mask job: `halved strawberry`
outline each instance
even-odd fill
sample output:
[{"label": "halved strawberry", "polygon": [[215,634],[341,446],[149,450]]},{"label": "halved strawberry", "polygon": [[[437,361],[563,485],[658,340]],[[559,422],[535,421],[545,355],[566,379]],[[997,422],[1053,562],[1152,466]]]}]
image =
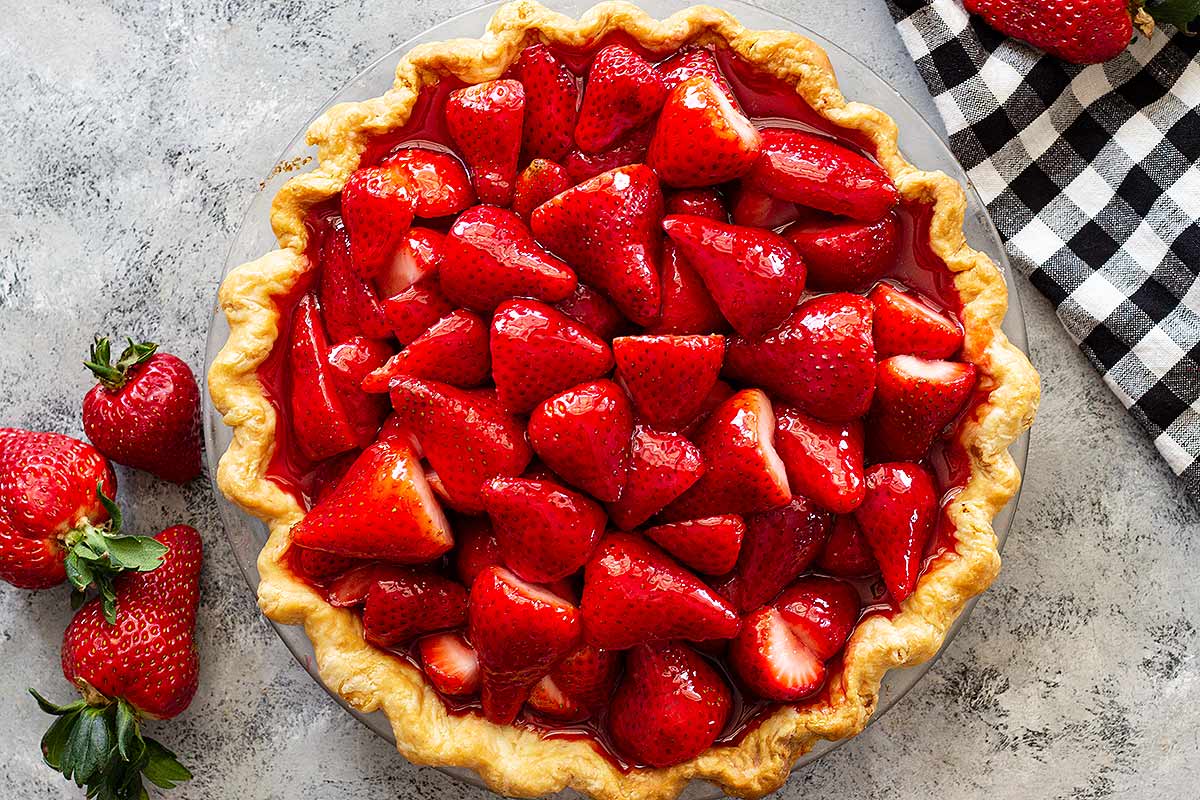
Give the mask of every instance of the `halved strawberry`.
[{"label": "halved strawberry", "polygon": [[562,660],[534,689],[529,700],[529,706],[541,715],[560,721],[581,721],[606,704],[612,692],[621,664],[619,653],[606,651],[584,644]]},{"label": "halved strawberry", "polygon": [[582,707],[560,689],[549,674],[540,680],[531,690],[527,703],[527,707],[539,715],[549,718],[558,722],[579,721],[586,719],[589,715]]},{"label": "halved strawberry", "polygon": [[652,122],[632,132],[616,145],[596,153],[585,153],[578,149],[572,149],[562,161],[570,184],[575,185],[601,174],[617,168],[635,164],[644,163],[654,129]]},{"label": "halved strawberry", "polygon": [[924,297],[914,292],[904,291],[888,283],[878,283],[868,295],[874,305],[873,333],[877,356],[884,358],[896,355],[912,355],[930,359],[948,358],[958,352],[963,342],[963,330],[959,323],[937,309]]},{"label": "halved strawberry", "polygon": [[666,193],[664,197],[664,209],[667,214],[679,214],[699,216],[716,220],[720,222],[727,222],[729,218],[723,197],[717,189],[711,188],[690,188]]},{"label": "halved strawberry", "polygon": [[417,283],[427,276],[434,275],[441,261],[444,238],[444,234],[428,228],[411,227],[394,257],[375,278],[375,285],[380,297],[394,297]]},{"label": "halved strawberry", "polygon": [[699,449],[680,434],[659,432],[639,424],[634,431],[630,445],[629,467],[624,487],[618,500],[608,506],[613,523],[624,530],[631,530],[646,521],[693,485],[703,473],[704,465]]},{"label": "halved strawberry", "polygon": [[513,68],[513,75],[525,86],[526,106],[523,129],[522,160],[547,159],[556,161],[564,157],[573,145],[573,132],[576,126],[579,89],[576,78],[562,61],[544,44],[539,43],[523,48]]},{"label": "halved strawberry", "polygon": [[326,327],[333,343],[339,343],[358,335],[379,339],[386,338],[391,334],[382,309],[369,281],[363,278],[351,264],[351,244],[344,226],[335,220],[324,241],[321,252],[321,268],[317,291]]},{"label": "halved strawberry", "polygon": [[734,224],[775,230],[800,218],[800,212],[795,203],[776,198],[752,186],[743,183],[735,193],[731,216]]},{"label": "halved strawberry", "polygon": [[487,326],[479,316],[467,310],[459,309],[442,318],[385,364],[366,376],[361,387],[368,392],[384,393],[388,391],[391,380],[401,374],[443,382],[459,388],[469,388],[480,385],[486,381],[490,373],[489,337]]},{"label": "halved strawberry", "polygon": [[722,575],[733,569],[737,561],[746,527],[742,518],[736,515],[721,515],[666,524],[645,529],[644,534],[662,547],[685,565],[701,573],[712,575]]},{"label": "halved strawberry", "polygon": [[435,218],[459,213],[475,203],[475,193],[467,174],[462,165],[453,155],[422,148],[404,148],[391,153],[382,161],[381,166],[398,169],[406,176],[413,199],[414,216],[424,218]]},{"label": "halved strawberry", "polygon": [[341,192],[340,201],[341,216],[349,236],[350,263],[359,277],[370,278],[378,274],[391,260],[402,244],[413,219],[415,198],[404,168],[381,166],[359,168],[351,174]]},{"label": "halved strawberry", "polygon": [[858,295],[839,293],[815,297],[803,303],[776,329],[757,341],[734,337],[728,341],[724,373],[727,378],[766,388],[779,401],[797,406],[810,415],[829,421],[843,421],[862,416],[868,410],[875,385],[875,367],[871,323],[873,308],[869,300]]},{"label": "halved strawberry", "polygon": [[970,363],[924,359],[906,355],[892,357],[879,362],[876,380],[876,392],[866,423],[869,452],[873,461],[891,460],[914,461],[922,458],[934,440],[964,407],[970,398],[976,383],[976,367]]},{"label": "halved strawberry", "polygon": [[391,346],[385,341],[356,336],[330,348],[326,359],[332,371],[333,376],[340,390],[358,389],[367,375],[383,366],[394,352]]},{"label": "halved strawberry", "polygon": [[698,336],[681,336],[621,336],[613,340],[612,347],[617,373],[629,394],[642,420],[652,426],[674,431],[693,419],[718,377],[724,357],[724,337],[720,335]]},{"label": "halved strawberry", "polygon": [[491,566],[503,566],[503,561],[498,540],[487,517],[470,516],[457,519],[454,527],[456,544],[454,555],[454,566],[455,574],[460,582],[469,589],[478,575]]},{"label": "halved strawberry", "polygon": [[583,325],[604,340],[608,341],[629,327],[629,323],[616,307],[603,294],[582,283],[578,283],[573,294],[556,304],[555,308]]},{"label": "halved strawberry", "polygon": [[700,277],[688,262],[681,250],[668,239],[664,243],[661,281],[662,285],[662,301],[660,318],[646,330],[653,334],[702,334],[727,329],[727,324]]},{"label": "halved strawberry", "polygon": [[687,79],[671,90],[662,109],[648,153],[647,162],[667,185],[681,187],[713,186],[741,177],[753,166],[760,150],[761,138],[753,123],[742,114],[724,91],[710,78],[698,75]]},{"label": "halved strawberry", "polygon": [[439,319],[453,311],[455,307],[441,292],[436,276],[426,276],[407,289],[383,302],[382,307],[386,324],[402,345],[410,344]]},{"label": "halved strawberry", "polygon": [[826,674],[824,662],[792,632],[779,610],[770,606],[758,610],[745,619],[742,629],[730,646],[729,660],[737,675],[753,693],[765,699],[783,702],[796,702],[814,694],[824,685]]},{"label": "halved strawberry", "polygon": [[699,216],[667,216],[662,223],[663,228],[700,276],[723,315],[742,335],[752,338],[762,335],[783,321],[795,306],[804,288],[806,270],[803,261],[793,246],[784,237],[767,230],[730,225]]},{"label": "halved strawberry", "polygon": [[[326,603],[337,608],[361,606],[365,602],[372,587],[378,582],[409,574],[409,569],[392,564],[352,561],[356,565],[341,574],[330,583],[326,591]],[[316,554],[322,551],[302,551]]]},{"label": "halved strawberry", "polygon": [[495,80],[469,86],[451,92],[445,104],[445,119],[449,133],[470,170],[478,199],[483,203],[507,206],[512,198],[518,167],[526,102],[523,84],[515,80]]},{"label": "halved strawberry", "polygon": [[447,632],[426,636],[417,642],[417,650],[424,673],[438,693],[452,697],[468,697],[478,693],[480,684],[479,662],[473,647],[459,633]]},{"label": "halved strawberry", "polygon": [[821,660],[830,659],[842,649],[857,623],[861,606],[858,590],[850,583],[833,578],[817,576],[807,576],[801,578],[786,589],[774,604],[793,633]]},{"label": "halved strawberry", "polygon": [[839,577],[858,578],[870,576],[879,573],[879,566],[861,529],[853,515],[842,515],[835,518],[829,537],[817,561],[820,570]]},{"label": "halved strawberry", "polygon": [[800,130],[775,128],[762,131],[761,154],[747,177],[747,182],[772,196],[861,221],[877,221],[898,204],[899,194],[887,172],[875,162],[822,136]]},{"label": "halved strawberry", "polygon": [[461,626],[466,621],[467,591],[460,584],[433,573],[408,570],[374,583],[368,593],[362,616],[364,638],[368,643],[384,648],[401,646],[422,635]]},{"label": "halved strawberry", "polygon": [[933,479],[921,466],[910,463],[882,463],[869,468],[866,473],[866,497],[854,515],[881,569],[884,581],[895,600],[901,602],[911,595],[916,586],[923,556],[935,523],[937,504]]},{"label": "halved strawberry", "polygon": [[588,153],[596,153],[613,145],[627,134],[650,120],[661,108],[666,97],[667,89],[661,77],[650,62],[624,45],[612,44],[602,48],[596,53],[589,70],[574,135],[575,140],[580,149]]},{"label": "halved strawberry", "polygon": [[606,537],[586,567],[581,608],[586,642],[600,649],[620,650],[651,641],[678,639],[702,640],[731,638],[737,633],[739,622],[736,612],[730,604],[656,546],[633,534],[613,533]]},{"label": "halved strawberry", "polygon": [[862,291],[895,265],[900,241],[900,227],[896,214],[892,211],[876,221],[867,222],[841,219],[809,219],[796,222],[783,232],[802,255],[808,268],[808,283],[810,288],[825,291]]},{"label": "halved strawberry", "polygon": [[555,162],[543,159],[535,159],[521,172],[516,181],[512,206],[512,210],[525,220],[529,220],[533,210],[537,207],[568,188],[572,185],[564,168]]},{"label": "halved strawberry", "polygon": [[716,58],[711,50],[700,47],[690,47],[679,51],[669,58],[659,64],[657,68],[668,90],[672,90],[693,77],[702,76],[712,80],[728,98],[730,102],[736,105],[737,101],[733,91],[720,69]]},{"label": "halved strawberry", "polygon": [[632,407],[623,391],[612,381],[602,380],[576,386],[545,401],[534,410],[530,418],[528,430],[530,442],[540,458],[565,481],[604,502],[613,502],[619,498],[626,481],[633,424]]},{"label": "halved strawberry", "polygon": [[860,420],[832,423],[819,420],[789,406],[777,406],[775,446],[786,467],[789,483],[795,494],[807,496],[819,506],[834,513],[845,514],[857,507],[863,499],[864,441],[863,426]]}]

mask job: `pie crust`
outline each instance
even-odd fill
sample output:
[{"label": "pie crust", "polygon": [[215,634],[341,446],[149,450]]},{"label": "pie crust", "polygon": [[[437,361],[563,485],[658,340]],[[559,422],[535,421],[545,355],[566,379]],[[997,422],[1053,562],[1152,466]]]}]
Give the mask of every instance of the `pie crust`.
[{"label": "pie crust", "polygon": [[[235,435],[219,464],[218,485],[231,500],[266,523],[270,536],[258,559],[260,607],[276,623],[303,625],[312,642],[322,681],[363,712],[382,709],[389,718],[400,753],[413,763],[472,768],[496,791],[507,795],[536,796],[570,787],[600,800],[674,798],[693,777],[713,781],[731,796],[758,797],[781,787],[795,761],[819,740],[847,738],[862,730],[875,709],[881,680],[888,669],[919,664],[933,656],[967,601],[990,585],[1001,564],[991,520],[1016,493],[1021,477],[1006,448],[1032,423],[1040,394],[1038,375],[999,329],[1008,305],[1004,277],[990,259],[966,245],[962,231],[966,197],[960,185],[943,173],[918,170],[900,155],[895,122],[879,109],[843,99],[825,51],[796,32],[747,30],[727,13],[705,5],[686,9],[658,22],[627,2],[602,2],[575,21],[529,0],[518,0],[499,8],[480,40],[460,39],[417,46],[398,63],[394,87],[380,98],[335,106],[310,126],[307,139],[320,152],[317,169],[290,179],[274,199],[270,218],[280,248],[229,273],[218,296],[232,332],[207,376],[213,400]],[[838,126],[864,134],[905,199],[932,204],[929,245],[954,274],[966,335],[963,358],[977,365],[986,397],[959,429],[960,442],[970,462],[970,479],[946,509],[957,530],[957,551],[935,561],[896,615],[871,615],[852,633],[841,666],[831,670],[827,696],[801,709],[785,707],[764,720],[736,745],[714,746],[694,759],[669,768],[622,771],[584,740],[542,738],[532,730],[490,723],[476,715],[452,715],[415,667],[364,642],[358,614],[328,605],[318,592],[290,571],[284,558],[291,528],[306,513],[292,496],[265,477],[275,443],[276,415],[256,375],[279,335],[275,297],[287,294],[308,267],[304,218],[307,208],[338,193],[357,166],[368,138],[404,125],[421,89],[450,74],[471,84],[498,78],[526,45],[539,41],[581,48],[616,30],[624,31],[647,49],[666,54],[690,43],[723,47],[791,85],[816,112]]]}]

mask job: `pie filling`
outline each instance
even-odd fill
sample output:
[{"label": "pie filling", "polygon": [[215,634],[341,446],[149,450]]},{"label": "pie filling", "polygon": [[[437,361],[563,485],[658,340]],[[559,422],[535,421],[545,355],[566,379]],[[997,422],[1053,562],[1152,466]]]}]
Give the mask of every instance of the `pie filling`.
[{"label": "pie filling", "polygon": [[820,705],[855,627],[867,616],[893,613],[936,559],[954,558],[955,532],[943,510],[969,477],[956,429],[985,397],[972,365],[960,362],[962,331],[953,276],[928,245],[930,208],[903,200],[859,140],[820,117],[789,87],[723,51],[698,49],[654,55],[615,35],[585,52],[534,45],[501,80],[469,87],[450,79],[424,89],[406,126],[370,141],[343,194],[308,211],[310,270],[290,295],[277,297],[281,334],[258,376],[277,413],[276,445],[267,475],[310,512],[293,530],[289,567],[333,603],[362,613],[365,639],[423,671],[450,711],[537,729],[544,737],[584,737],[622,769],[678,763],[712,745],[735,742],[783,704]]}]

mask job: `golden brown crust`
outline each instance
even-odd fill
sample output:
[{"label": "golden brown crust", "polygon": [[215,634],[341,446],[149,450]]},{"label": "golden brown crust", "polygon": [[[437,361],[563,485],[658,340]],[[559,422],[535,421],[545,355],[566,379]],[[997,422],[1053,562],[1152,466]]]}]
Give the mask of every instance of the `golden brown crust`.
[{"label": "golden brown crust", "polygon": [[[721,10],[699,5],[657,22],[627,2],[602,2],[577,21],[525,0],[500,7],[481,40],[462,39],[417,47],[398,63],[395,86],[381,98],[333,107],[312,125],[307,138],[319,151],[319,168],[289,181],[275,198],[270,218],[281,248],[232,272],[221,287],[220,302],[229,319],[232,334],[210,370],[209,385],[215,404],[234,431],[233,443],[221,460],[217,481],[226,495],[267,524],[271,535],[258,560],[261,608],[277,623],[302,624],[313,643],[321,678],[356,708],[387,713],[401,754],[415,763],[473,767],[496,792],[531,797],[571,787],[601,800],[673,798],[693,778],[707,778],[734,796],[757,797],[779,788],[796,760],[820,738],[838,739],[859,733],[876,707],[881,678],[891,668],[918,664],[934,655],[967,601],[987,587],[1000,568],[992,518],[1015,494],[1021,478],[1006,448],[1031,424],[1039,398],[1038,374],[999,329],[1008,304],[1004,278],[989,258],[966,245],[961,231],[966,200],[962,187],[943,173],[919,171],[899,154],[895,123],[882,111],[843,99],[824,51],[800,35],[781,31],[748,31]],[[735,746],[713,748],[693,760],[670,768],[621,772],[584,741],[544,740],[528,730],[491,724],[476,716],[452,716],[415,668],[364,643],[357,614],[331,606],[283,565],[289,529],[305,513],[294,499],[263,477],[274,445],[275,415],[256,374],[275,342],[279,317],[272,298],[286,293],[306,270],[304,213],[310,206],[336,194],[353,171],[368,137],[403,125],[421,88],[451,74],[471,83],[497,78],[533,40],[582,47],[619,28],[647,48],[665,54],[689,43],[720,45],[788,83],[822,116],[867,138],[906,199],[933,204],[930,245],[955,274],[966,331],[965,357],[977,365],[989,395],[961,428],[960,438],[971,464],[970,480],[948,508],[959,538],[955,553],[938,561],[894,617],[873,616],[858,627],[847,646],[843,667],[831,677],[829,699],[809,708],[779,710]]]}]

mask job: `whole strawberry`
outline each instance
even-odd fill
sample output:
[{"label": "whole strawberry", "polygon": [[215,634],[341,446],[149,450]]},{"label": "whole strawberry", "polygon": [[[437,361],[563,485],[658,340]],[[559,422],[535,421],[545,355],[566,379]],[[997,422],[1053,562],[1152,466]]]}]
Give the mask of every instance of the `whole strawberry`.
[{"label": "whole strawberry", "polygon": [[131,340],[114,365],[110,363],[110,344],[107,338],[97,337],[86,365],[100,381],[86,395],[83,406],[83,426],[88,439],[112,461],[149,472],[165,480],[183,484],[198,476],[201,470],[199,415],[200,397],[195,378],[187,364],[174,355],[157,352],[157,345],[148,342],[136,343]]},{"label": "whole strawberry", "polygon": [[189,526],[173,526],[154,537],[168,549],[160,567],[152,572],[125,574],[115,584],[122,617],[118,626],[106,620],[99,597],[88,602],[78,611],[63,636],[62,664],[65,677],[79,688],[82,699],[66,705],[55,705],[31,690],[43,710],[57,717],[41,742],[45,763],[87,789],[88,796],[104,800],[133,800],[147,797],[142,777],[164,790],[189,779],[191,775],[162,744],[139,734],[140,718],[169,719],[186,709],[196,692],[199,667],[194,635],[203,547],[199,534]]},{"label": "whole strawberry", "polygon": [[988,24],[1000,32],[1028,43],[1051,55],[1076,64],[1101,63],[1121,53],[1130,44],[1135,22],[1141,30],[1152,24],[1149,17],[1140,7],[1143,3],[1127,0],[965,0],[965,7],[968,12],[980,15]]}]

